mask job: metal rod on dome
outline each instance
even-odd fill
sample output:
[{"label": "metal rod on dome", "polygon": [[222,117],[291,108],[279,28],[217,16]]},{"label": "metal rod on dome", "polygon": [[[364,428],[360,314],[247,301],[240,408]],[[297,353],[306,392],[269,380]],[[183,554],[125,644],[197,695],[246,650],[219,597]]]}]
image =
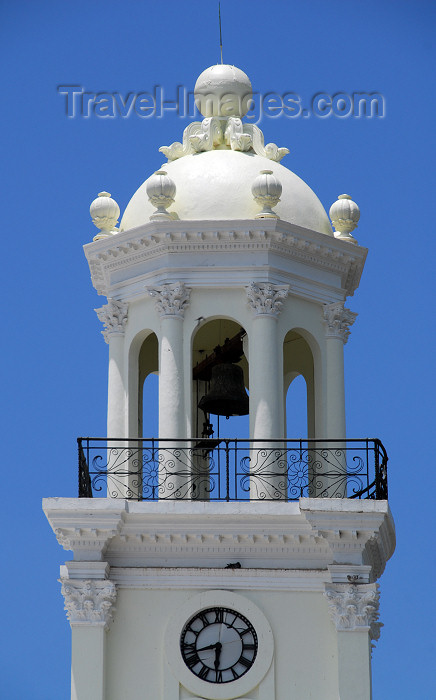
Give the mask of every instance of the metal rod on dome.
[{"label": "metal rod on dome", "polygon": [[221,64],[223,64],[223,60],[222,41],[222,33],[221,22],[220,5],[220,1],[219,4],[219,21],[220,39],[220,48],[221,60]]}]

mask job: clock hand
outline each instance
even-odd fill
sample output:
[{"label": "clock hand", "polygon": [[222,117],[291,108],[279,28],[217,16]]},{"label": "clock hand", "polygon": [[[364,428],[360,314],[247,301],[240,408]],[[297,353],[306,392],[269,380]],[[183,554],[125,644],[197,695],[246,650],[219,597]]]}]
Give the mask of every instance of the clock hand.
[{"label": "clock hand", "polygon": [[213,644],[211,644],[202,648],[195,650],[198,652],[216,649],[218,645],[221,647],[221,644],[217,643]]},{"label": "clock hand", "polygon": [[218,671],[220,662],[220,657],[222,646],[222,645],[219,641],[215,646],[215,658],[214,667],[216,671]]}]

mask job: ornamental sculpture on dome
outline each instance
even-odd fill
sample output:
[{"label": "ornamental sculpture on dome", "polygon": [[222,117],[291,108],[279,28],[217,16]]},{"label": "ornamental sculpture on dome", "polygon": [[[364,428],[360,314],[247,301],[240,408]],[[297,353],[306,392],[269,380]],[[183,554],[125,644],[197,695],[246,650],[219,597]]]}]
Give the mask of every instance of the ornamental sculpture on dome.
[{"label": "ornamental sculpture on dome", "polygon": [[218,149],[228,149],[245,152],[250,151],[278,163],[290,150],[271,143],[265,145],[263,132],[256,125],[243,123],[241,118],[248,112],[252,99],[252,87],[248,76],[242,71],[234,66],[217,64],[205,70],[198,78],[194,90],[195,104],[205,119],[191,123],[184,131],[182,143],[175,142],[169,146],[163,146],[158,149],[171,161],[187,155]]}]

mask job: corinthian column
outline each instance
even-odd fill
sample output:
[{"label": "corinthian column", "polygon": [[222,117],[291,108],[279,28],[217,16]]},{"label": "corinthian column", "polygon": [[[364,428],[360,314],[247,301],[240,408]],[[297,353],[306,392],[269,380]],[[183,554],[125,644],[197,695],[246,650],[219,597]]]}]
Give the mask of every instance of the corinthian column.
[{"label": "corinthian column", "polygon": [[357,314],[345,308],[343,301],[325,305],[323,311],[326,339],[326,355],[325,414],[325,438],[334,438],[344,439],[346,435],[345,412],[344,360],[343,347],[347,341],[350,334],[349,328],[354,322]]},{"label": "corinthian column", "polygon": [[182,282],[147,289],[150,295],[156,298],[156,309],[160,316],[161,324],[161,332],[159,352],[159,438],[179,439],[186,436],[186,421],[184,407],[183,348],[183,320],[185,310],[189,303],[190,291]]},{"label": "corinthian column", "polygon": [[327,443],[326,449],[317,450],[315,463],[318,472],[313,480],[314,496],[347,497],[347,464],[345,403],[344,362],[343,346],[347,341],[350,334],[349,328],[353,324],[357,314],[344,308],[344,302],[336,302],[331,304],[324,305],[323,312],[326,339],[325,380],[324,384],[323,421],[324,428],[322,437],[336,442]]},{"label": "corinthian column", "polygon": [[[121,442],[122,438],[127,437],[126,420],[126,408],[127,396],[125,370],[125,347],[124,343],[125,329],[128,317],[128,304],[109,298],[107,304],[95,310],[99,319],[104,325],[103,336],[109,348],[108,387],[107,432],[108,438],[117,438],[118,442],[109,442],[107,450],[107,495],[111,497],[138,497],[138,488],[137,465],[134,470],[135,474],[131,473],[131,462],[129,458],[128,445]],[[123,450],[120,459],[120,449]]]},{"label": "corinthian column", "polygon": [[[176,441],[160,443],[160,482],[159,493],[164,497],[182,497],[183,493],[180,489],[187,480],[186,475],[183,477],[177,472],[182,471],[179,451],[184,445],[177,441],[186,437],[186,421],[184,399],[183,342],[183,325],[184,313],[189,303],[190,291],[182,282],[178,282],[148,289],[149,294],[156,299],[156,309],[160,316],[161,328],[159,347],[159,437]],[[186,464],[183,469],[186,473]]]},{"label": "corinthian column", "polygon": [[[246,288],[248,303],[255,314],[249,341],[250,412],[250,437],[254,440],[282,439],[284,427],[282,350],[278,347],[277,330],[277,320],[285,299],[289,291],[289,285],[273,285],[269,283],[252,284]],[[252,498],[283,498],[286,489],[282,478],[277,478],[278,463],[274,451],[280,449],[280,446],[261,442],[257,444],[253,450],[250,465]],[[274,477],[267,475],[275,471]]]},{"label": "corinthian column", "polygon": [[378,584],[334,584],[326,586],[325,595],[327,599],[332,620],[337,630],[338,656],[338,680],[340,700],[371,700],[371,642],[376,640],[380,637],[379,606]]},{"label": "corinthian column", "polygon": [[124,336],[128,315],[128,304],[109,298],[107,304],[95,310],[99,319],[104,325],[103,336],[109,347],[108,395],[107,432],[108,437],[122,438],[126,436],[125,416],[126,412],[126,395],[124,377]]}]

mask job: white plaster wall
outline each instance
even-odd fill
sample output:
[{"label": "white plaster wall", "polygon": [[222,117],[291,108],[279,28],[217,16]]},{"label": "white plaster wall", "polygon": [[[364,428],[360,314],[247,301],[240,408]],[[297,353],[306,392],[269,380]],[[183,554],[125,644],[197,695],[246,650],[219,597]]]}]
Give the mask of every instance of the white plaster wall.
[{"label": "white plaster wall", "polygon": [[[322,594],[318,592],[289,592],[249,591],[239,590],[238,594],[246,597],[256,604],[268,619],[274,635],[275,652],[274,657],[276,700],[307,700],[311,699],[338,700],[338,681],[336,632],[330,619],[327,604]],[[106,676],[106,700],[149,700],[157,698],[179,698],[178,686],[172,679],[164,685],[164,634],[168,620],[187,599],[200,592],[196,589],[188,590],[144,590],[119,588],[116,615],[107,637]]]}]

